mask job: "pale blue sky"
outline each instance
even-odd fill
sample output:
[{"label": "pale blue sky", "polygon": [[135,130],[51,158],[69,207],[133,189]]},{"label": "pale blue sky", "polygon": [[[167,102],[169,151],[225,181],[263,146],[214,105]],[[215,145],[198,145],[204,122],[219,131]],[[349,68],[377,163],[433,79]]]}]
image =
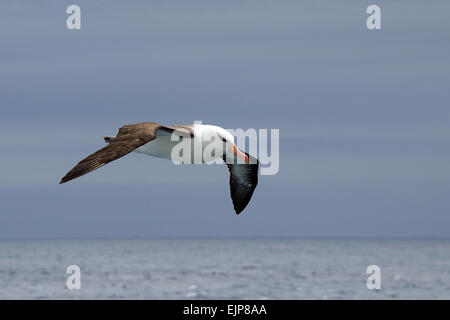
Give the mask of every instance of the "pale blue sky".
[{"label": "pale blue sky", "polygon": [[[80,1],[6,1],[0,3],[0,88],[1,106],[0,131],[0,238],[214,236],[387,237],[450,237],[450,26],[448,1]],[[239,217],[234,214],[229,194],[228,175],[225,166],[174,166],[168,161],[133,154],[66,185],[58,185],[60,178],[82,158],[103,146],[102,135],[113,134],[124,124],[145,121],[156,121],[166,124],[190,123],[195,120],[230,128],[280,128],[280,171],[278,175],[262,177],[249,206]],[[367,4],[380,4],[382,12],[382,30],[368,31],[365,25]],[[68,31],[65,25],[67,5],[79,4],[82,11],[82,31]]]}]

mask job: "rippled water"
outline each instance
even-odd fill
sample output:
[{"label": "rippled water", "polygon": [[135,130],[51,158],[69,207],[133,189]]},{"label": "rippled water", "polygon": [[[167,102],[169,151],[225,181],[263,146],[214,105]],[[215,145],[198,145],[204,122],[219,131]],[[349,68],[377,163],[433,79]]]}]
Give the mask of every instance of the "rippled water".
[{"label": "rippled water", "polygon": [[[179,239],[175,240],[136,240],[0,241],[0,299],[7,299],[328,299],[450,299],[450,241],[429,240],[425,241],[405,240],[400,241],[382,240],[378,241],[360,240],[297,240],[253,239],[249,240],[197,239]],[[366,267],[373,264],[381,266],[381,290],[369,291],[366,286]],[[68,290],[66,286],[66,267],[73,264],[81,266],[81,290]]]}]

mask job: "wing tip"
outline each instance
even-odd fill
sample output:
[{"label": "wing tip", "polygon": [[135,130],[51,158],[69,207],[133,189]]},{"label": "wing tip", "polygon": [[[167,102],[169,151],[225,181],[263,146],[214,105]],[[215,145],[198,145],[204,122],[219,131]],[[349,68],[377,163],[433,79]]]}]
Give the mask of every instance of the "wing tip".
[{"label": "wing tip", "polygon": [[58,184],[63,184],[71,180],[72,179],[67,179],[66,176],[62,178]]}]

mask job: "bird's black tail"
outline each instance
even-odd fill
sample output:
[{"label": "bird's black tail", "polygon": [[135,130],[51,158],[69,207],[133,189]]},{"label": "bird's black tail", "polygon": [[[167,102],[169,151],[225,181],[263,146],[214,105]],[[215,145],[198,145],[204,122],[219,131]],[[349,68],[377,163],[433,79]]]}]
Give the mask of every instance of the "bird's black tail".
[{"label": "bird's black tail", "polygon": [[103,136],[104,141],[109,144],[110,143],[113,141],[114,141],[115,137],[109,136]]}]

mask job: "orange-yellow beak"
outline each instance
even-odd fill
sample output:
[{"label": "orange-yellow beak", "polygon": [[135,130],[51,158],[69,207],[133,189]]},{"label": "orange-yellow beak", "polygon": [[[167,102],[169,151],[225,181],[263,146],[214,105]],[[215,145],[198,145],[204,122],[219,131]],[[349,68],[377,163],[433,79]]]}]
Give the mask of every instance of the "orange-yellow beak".
[{"label": "orange-yellow beak", "polygon": [[233,153],[236,156],[240,158],[246,162],[244,163],[248,163],[249,160],[247,155],[243,152],[233,143],[230,147],[230,149],[229,151]]}]

